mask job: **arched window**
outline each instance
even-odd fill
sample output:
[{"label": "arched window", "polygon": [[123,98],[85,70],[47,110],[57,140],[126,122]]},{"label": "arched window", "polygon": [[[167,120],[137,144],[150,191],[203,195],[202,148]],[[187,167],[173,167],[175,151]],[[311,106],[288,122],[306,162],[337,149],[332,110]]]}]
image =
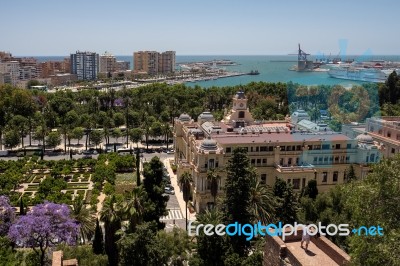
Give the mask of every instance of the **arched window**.
[{"label": "arched window", "polygon": [[239,111],[238,118],[243,118],[241,119],[245,118],[245,112],[243,111]]}]

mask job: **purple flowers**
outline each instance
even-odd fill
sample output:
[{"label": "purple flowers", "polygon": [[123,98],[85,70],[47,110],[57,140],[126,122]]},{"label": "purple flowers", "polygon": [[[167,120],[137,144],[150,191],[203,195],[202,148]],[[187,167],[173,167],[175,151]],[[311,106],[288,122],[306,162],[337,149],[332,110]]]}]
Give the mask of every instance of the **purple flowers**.
[{"label": "purple flowers", "polygon": [[15,213],[12,207],[11,206],[8,198],[4,196],[0,196],[0,236],[4,236],[7,235],[8,231],[15,219]]},{"label": "purple flowers", "polygon": [[39,247],[41,251],[45,250],[48,246],[52,246],[64,242],[68,244],[75,244],[77,238],[78,226],[73,219],[70,218],[70,210],[67,205],[45,202],[34,207],[25,216],[21,216],[11,227],[8,233],[8,237],[20,247],[33,247],[31,248]]}]

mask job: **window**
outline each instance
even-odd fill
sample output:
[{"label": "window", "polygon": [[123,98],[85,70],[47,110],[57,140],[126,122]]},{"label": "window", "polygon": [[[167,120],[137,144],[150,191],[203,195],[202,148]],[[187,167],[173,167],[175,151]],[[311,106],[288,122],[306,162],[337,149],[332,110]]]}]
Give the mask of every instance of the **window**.
[{"label": "window", "polygon": [[259,147],[257,145],[256,150],[257,153],[259,151]]},{"label": "window", "polygon": [[351,144],[347,144],[347,148],[346,146],[347,149],[351,149]]},{"label": "window", "polygon": [[346,156],[346,162],[347,164],[350,160],[350,156]]},{"label": "window", "polygon": [[322,150],[329,150],[330,148],[330,144],[323,144],[322,146]]},{"label": "window", "polygon": [[395,153],[395,148],[392,148],[391,151],[391,153]]},{"label": "window", "polygon": [[208,168],[208,163],[205,163],[205,166],[203,167]]},{"label": "window", "polygon": [[289,185],[291,183],[291,179],[288,179],[287,182]]},{"label": "window", "polygon": [[299,158],[296,158],[296,165],[299,165]]},{"label": "window", "polygon": [[375,154],[371,154],[370,157],[370,162],[374,162],[375,160]]},{"label": "window", "polygon": [[267,159],[262,159],[262,163],[265,164],[267,164]]},{"label": "window", "polygon": [[286,150],[286,146],[281,146],[281,151],[285,151]]},{"label": "window", "polygon": [[253,147],[250,147],[250,152],[253,152]]},{"label": "window", "polygon": [[337,182],[338,180],[338,171],[334,171],[333,174],[333,182]]},{"label": "window", "polygon": [[288,165],[290,166],[292,163],[292,158],[288,158]]},{"label": "window", "polygon": [[280,160],[280,164],[282,167],[284,160],[282,157]]},{"label": "window", "polygon": [[328,157],[324,157],[324,162],[327,163],[328,161]]},{"label": "window", "polygon": [[219,164],[218,161],[215,163],[215,167],[218,167]]},{"label": "window", "polygon": [[256,161],[254,160],[256,159],[251,159],[251,164],[254,165]]},{"label": "window", "polygon": [[215,164],[215,160],[214,159],[210,159],[209,162],[209,168],[212,169],[215,167],[214,162]]},{"label": "window", "polygon": [[301,149],[301,145],[297,145],[296,148],[297,151],[300,151]]},{"label": "window", "polygon": [[266,184],[266,180],[267,176],[266,174],[261,174],[261,184]]},{"label": "window", "polygon": [[231,153],[231,147],[227,147],[226,149],[226,153]]},{"label": "window", "polygon": [[261,159],[257,159],[257,165],[261,164]]},{"label": "window", "polygon": [[341,145],[340,144],[336,144],[335,147],[336,149],[340,149],[341,147]]},{"label": "window", "polygon": [[305,188],[306,179],[304,177],[302,180],[302,188]]},{"label": "window", "polygon": [[269,146],[268,149],[268,151],[273,151],[273,146]]},{"label": "window", "polygon": [[387,137],[390,138],[391,136],[391,132],[389,132],[391,131],[387,132]]},{"label": "window", "polygon": [[314,162],[315,164],[318,160],[318,157],[314,157]]},{"label": "window", "polygon": [[321,149],[321,145],[314,145],[314,150],[320,150]]},{"label": "window", "polygon": [[300,180],[298,177],[297,179],[293,179],[293,189],[300,189]]},{"label": "window", "polygon": [[267,148],[269,147],[265,146],[261,146],[260,149],[260,151],[267,151]]},{"label": "window", "polygon": [[327,172],[323,172],[322,177],[322,179],[323,177],[322,182],[325,182],[326,184],[327,180],[328,174]]},{"label": "window", "polygon": [[245,118],[245,112],[243,111],[239,111],[238,116],[239,119],[241,119]]}]

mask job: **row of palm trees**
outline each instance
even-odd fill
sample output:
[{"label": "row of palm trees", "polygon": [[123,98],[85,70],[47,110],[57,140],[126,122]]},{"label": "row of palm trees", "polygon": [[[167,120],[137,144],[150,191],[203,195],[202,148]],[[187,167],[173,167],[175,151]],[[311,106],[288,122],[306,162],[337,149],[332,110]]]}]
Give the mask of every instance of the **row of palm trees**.
[{"label": "row of palm trees", "polygon": [[[260,221],[264,224],[270,223],[275,220],[275,215],[274,215],[277,204],[275,197],[271,188],[265,184],[261,183],[255,175],[251,180],[250,199],[250,208],[253,218],[255,222]],[[183,196],[186,206],[185,211],[186,209],[186,231],[188,222],[187,219],[187,206],[189,201],[191,197],[191,185],[193,181],[192,175],[188,172],[184,172],[179,178],[178,183],[182,189]],[[214,168],[207,171],[207,181],[210,185],[210,193],[214,200],[214,207],[217,206],[217,198],[219,189],[219,184],[222,177],[220,172],[219,172]]]}]

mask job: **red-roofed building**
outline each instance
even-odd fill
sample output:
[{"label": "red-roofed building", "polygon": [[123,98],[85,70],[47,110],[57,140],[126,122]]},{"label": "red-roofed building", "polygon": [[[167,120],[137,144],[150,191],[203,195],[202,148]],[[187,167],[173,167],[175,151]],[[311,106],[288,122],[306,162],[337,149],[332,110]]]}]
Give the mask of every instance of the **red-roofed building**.
[{"label": "red-roofed building", "polygon": [[[174,134],[175,142],[175,161],[178,167],[177,173],[178,177],[185,172],[189,172],[193,176],[192,192],[192,200],[197,212],[202,210],[213,204],[210,188],[210,184],[207,180],[207,171],[214,168],[222,170],[226,166],[234,148],[241,147],[247,149],[251,164],[255,167],[261,183],[273,186],[278,177],[293,185],[294,190],[299,191],[306,186],[309,180],[316,179],[319,191],[323,192],[336,185],[344,182],[349,167],[352,163],[358,176],[363,177],[369,170],[368,164],[379,161],[381,156],[376,146],[362,137],[358,139],[353,139],[343,134],[334,132],[303,132],[291,130],[289,120],[263,122],[254,120],[247,105],[247,100],[243,92],[238,92],[233,99],[233,108],[221,122],[216,122],[211,113],[207,112],[202,113],[196,123],[188,114],[183,114],[175,120]],[[219,193],[223,194],[223,188],[225,184],[225,173],[221,171],[221,179],[219,185]]]}]

